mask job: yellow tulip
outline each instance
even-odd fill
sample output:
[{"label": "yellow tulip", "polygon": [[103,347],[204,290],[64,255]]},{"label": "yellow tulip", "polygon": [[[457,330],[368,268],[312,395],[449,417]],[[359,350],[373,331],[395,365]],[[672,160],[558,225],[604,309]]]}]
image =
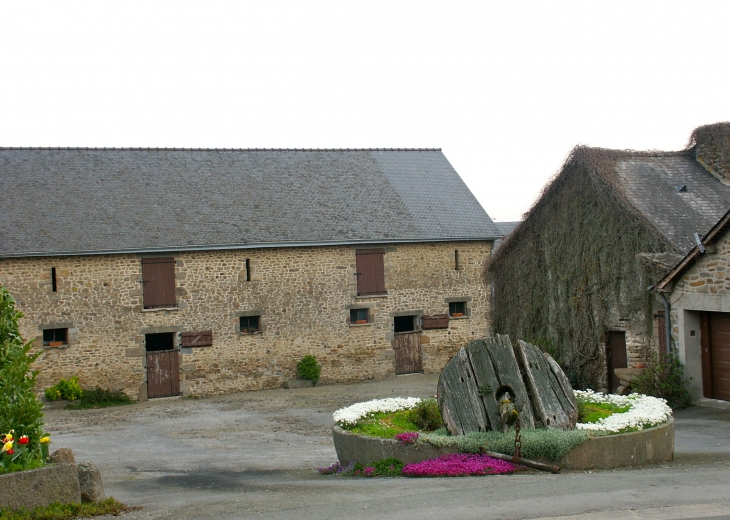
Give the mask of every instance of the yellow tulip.
[{"label": "yellow tulip", "polygon": [[10,451],[13,447],[13,442],[12,440],[7,442],[3,445],[3,447],[1,451],[4,452]]},{"label": "yellow tulip", "polygon": [[38,441],[42,444],[49,444],[51,441],[49,436],[44,436]]},{"label": "yellow tulip", "polygon": [[5,435],[5,438],[6,442],[12,441],[14,437],[13,438],[13,434],[14,430],[10,430],[10,432],[9,433]]}]

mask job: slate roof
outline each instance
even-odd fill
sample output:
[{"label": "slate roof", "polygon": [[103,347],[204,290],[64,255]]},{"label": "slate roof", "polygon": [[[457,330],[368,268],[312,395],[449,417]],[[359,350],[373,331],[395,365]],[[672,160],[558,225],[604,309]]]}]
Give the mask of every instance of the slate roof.
[{"label": "slate roof", "polygon": [[499,248],[505,239],[522,221],[509,221],[507,222],[495,222],[495,225],[500,232],[500,234],[503,236],[495,241],[492,249],[492,253],[496,253]]},{"label": "slate roof", "polygon": [[620,179],[620,185],[630,203],[648,218],[671,243],[684,255],[696,244],[694,236],[695,231],[701,238],[730,208],[730,187],[723,184],[690,156],[678,154],[658,154],[654,156],[638,155],[617,161],[615,170]]},{"label": "slate roof", "polygon": [[407,241],[490,240],[502,235],[439,149],[400,150],[386,149],[339,150],[81,149],[0,148],[0,257],[12,257],[103,253],[370,243],[391,243]]}]

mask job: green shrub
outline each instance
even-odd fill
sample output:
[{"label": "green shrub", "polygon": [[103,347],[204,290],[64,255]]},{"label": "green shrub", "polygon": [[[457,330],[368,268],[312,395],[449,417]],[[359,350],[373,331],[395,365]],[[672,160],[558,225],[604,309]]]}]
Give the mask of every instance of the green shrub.
[{"label": "green shrub", "polygon": [[62,378],[59,382],[45,390],[45,396],[47,400],[52,401],[62,399],[72,401],[80,399],[83,395],[83,391],[80,386],[78,381],[78,377],[74,375],[67,380]]},{"label": "green shrub", "polygon": [[419,402],[409,412],[409,420],[421,430],[432,431],[438,429],[444,424],[437,401],[434,399],[424,399]]},{"label": "green shrub", "polygon": [[665,399],[670,407],[675,410],[688,406],[691,402],[691,397],[688,388],[689,381],[684,377],[684,367],[674,352],[667,355],[654,356],[649,361],[645,370],[631,382],[631,391]]},{"label": "green shrub", "polygon": [[302,379],[306,380],[310,380],[316,385],[320,377],[321,368],[314,356],[309,354],[304,356],[300,362],[297,365],[298,376]]},{"label": "green shrub", "polygon": [[77,409],[100,408],[131,404],[135,402],[121,390],[113,390],[105,389],[98,387],[91,389],[84,389],[78,404],[72,405],[68,405],[66,409]]},{"label": "green shrub", "polygon": [[19,439],[25,435],[30,439],[25,449],[31,453],[34,460],[44,461],[39,440],[44,436],[42,405],[33,391],[37,372],[30,368],[39,354],[31,354],[32,342],[24,343],[19,333],[18,320],[24,315],[15,309],[15,301],[5,288],[0,285],[0,434],[6,434],[14,430],[14,438]]}]

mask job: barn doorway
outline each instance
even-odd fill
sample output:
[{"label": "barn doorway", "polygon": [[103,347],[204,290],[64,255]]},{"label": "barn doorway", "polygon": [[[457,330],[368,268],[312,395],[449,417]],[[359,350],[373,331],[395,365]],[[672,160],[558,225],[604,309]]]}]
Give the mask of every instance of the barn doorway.
[{"label": "barn doorway", "polygon": [[614,369],[627,367],[627,357],[625,331],[609,331],[607,335],[606,355],[607,363],[607,379],[608,389],[610,393],[617,393],[617,390],[620,385],[620,379],[616,375]]},{"label": "barn doorway", "polygon": [[418,315],[410,315],[406,316],[398,316],[394,317],[394,338],[393,347],[395,351],[395,370],[397,375],[415,373],[419,373],[423,371],[422,363],[421,344],[421,331],[417,329]]},{"label": "barn doorway", "polygon": [[703,396],[707,398],[730,401],[730,313],[711,312],[702,314],[700,320],[701,330]]},{"label": "barn doorway", "polygon": [[178,351],[175,346],[175,333],[154,333],[145,335],[145,340],[147,367],[147,388],[148,398],[168,397],[180,395]]}]

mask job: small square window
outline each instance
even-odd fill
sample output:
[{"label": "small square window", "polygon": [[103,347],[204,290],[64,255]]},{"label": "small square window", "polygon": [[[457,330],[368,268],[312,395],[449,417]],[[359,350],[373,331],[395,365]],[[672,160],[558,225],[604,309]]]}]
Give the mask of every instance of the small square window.
[{"label": "small square window", "polygon": [[240,330],[241,334],[253,334],[261,332],[260,325],[260,316],[242,316],[239,318],[240,322]]},{"label": "small square window", "polygon": [[466,315],[466,302],[460,301],[462,302],[449,302],[449,315],[452,317],[462,317]]},{"label": "small square window", "polygon": [[63,345],[68,343],[68,328],[62,328],[60,329],[49,329],[43,330],[43,345],[55,347]]},{"label": "small square window", "polygon": [[367,308],[360,309],[350,309],[350,324],[367,324],[369,321],[369,313]]}]

